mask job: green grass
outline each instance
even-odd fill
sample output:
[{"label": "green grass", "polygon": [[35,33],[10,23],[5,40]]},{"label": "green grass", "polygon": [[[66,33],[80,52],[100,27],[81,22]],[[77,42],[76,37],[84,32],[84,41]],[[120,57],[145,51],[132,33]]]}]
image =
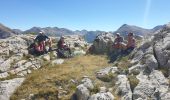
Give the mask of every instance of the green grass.
[{"label": "green grass", "polygon": [[[63,100],[68,99],[66,100],[70,99],[71,95],[75,92],[77,84],[74,84],[70,82],[70,79],[79,80],[84,76],[89,76],[92,80],[96,80],[94,71],[95,72],[105,67],[110,66],[107,62],[108,62],[108,60],[106,56],[99,56],[91,55],[88,55],[84,56],[78,56],[74,58],[69,59],[65,59],[65,62],[62,64],[61,65],[49,66],[49,64],[45,64],[41,69],[33,71],[32,73],[27,76],[25,81],[23,83],[15,92],[11,97],[10,99],[13,100],[19,100],[24,98],[29,97],[29,94],[33,94],[37,95],[35,99],[38,99],[45,100],[45,97],[41,94],[48,94],[48,97],[51,98],[55,98],[56,94],[55,95],[54,91],[59,91],[59,87],[60,87],[64,88],[62,89],[68,92],[66,95],[67,96],[62,97]],[[97,91],[97,89],[94,89],[94,91]]]}]

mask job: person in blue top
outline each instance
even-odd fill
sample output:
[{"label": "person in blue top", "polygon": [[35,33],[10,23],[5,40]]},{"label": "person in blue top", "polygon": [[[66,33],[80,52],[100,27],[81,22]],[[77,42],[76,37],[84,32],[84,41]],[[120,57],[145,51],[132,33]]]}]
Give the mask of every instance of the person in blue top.
[{"label": "person in blue top", "polygon": [[50,38],[46,35],[45,34],[44,32],[40,31],[36,38],[34,40],[37,44],[38,42],[37,50],[40,51],[45,51],[46,50],[45,47],[47,43],[49,46],[49,51],[53,50],[52,49],[52,42]]}]

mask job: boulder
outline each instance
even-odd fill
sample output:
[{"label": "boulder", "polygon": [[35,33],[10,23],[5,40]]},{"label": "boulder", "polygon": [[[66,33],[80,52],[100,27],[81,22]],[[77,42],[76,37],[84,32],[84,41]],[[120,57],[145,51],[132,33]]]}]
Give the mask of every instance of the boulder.
[{"label": "boulder", "polygon": [[93,49],[95,49],[91,51],[94,51],[92,52],[98,54],[111,53],[113,50],[112,46],[113,44],[114,38],[113,34],[109,33],[101,33],[103,34],[98,35],[95,39],[93,43]]},{"label": "boulder", "polygon": [[86,88],[83,84],[79,84],[81,85],[77,86],[76,93],[75,92],[77,100],[88,100],[88,99],[90,96],[90,92],[87,88],[87,86]]},{"label": "boulder", "polygon": [[107,92],[105,87],[101,87],[100,90],[100,92],[92,95],[89,99],[90,100],[114,100],[114,96],[109,92]]},{"label": "boulder", "polygon": [[83,50],[75,50],[73,53],[74,56],[81,55],[85,55],[87,53]]},{"label": "boulder", "polygon": [[154,56],[152,55],[148,55],[145,60],[146,60],[145,63],[145,67],[146,65],[148,69],[149,67],[149,71],[150,70],[158,69],[158,63]]},{"label": "boulder", "polygon": [[64,63],[64,59],[57,59],[52,61],[52,65],[60,64]]},{"label": "boulder", "polygon": [[112,77],[111,77],[114,73],[118,71],[117,67],[107,67],[103,69],[102,69],[96,73],[96,77],[101,80],[104,81],[111,81],[112,79]]},{"label": "boulder", "polygon": [[2,73],[0,73],[0,79],[3,78],[5,78],[9,76],[10,75],[6,72]]},{"label": "boulder", "polygon": [[165,93],[160,96],[160,100],[170,100],[170,92],[166,92],[168,93]]},{"label": "boulder", "polygon": [[50,55],[46,54],[44,55],[43,56],[43,60],[48,61],[50,61]]},{"label": "boulder", "polygon": [[136,99],[134,100],[141,98],[145,100],[149,98],[161,98],[157,95],[155,95],[159,92],[161,94],[167,93],[169,85],[168,81],[164,76],[162,73],[162,72],[155,70],[154,70],[149,74],[151,75],[146,75],[142,72],[136,77],[140,80],[139,84],[135,87],[133,94],[133,99]]},{"label": "boulder", "polygon": [[81,81],[82,83],[87,89],[92,90],[94,87],[92,82],[89,78],[85,78]]},{"label": "boulder", "polygon": [[168,66],[167,66],[169,59],[170,61],[169,55],[170,57],[169,51],[170,51],[169,47],[170,43],[170,37],[166,37],[165,39],[164,37],[164,41],[166,38],[167,40],[163,42],[161,41],[159,41],[159,42],[155,44],[154,48],[154,52],[160,66],[161,67],[170,67]]},{"label": "boulder", "polygon": [[17,87],[19,87],[24,80],[24,78],[16,78],[14,79],[2,81],[0,83],[0,100],[9,100],[10,98],[10,97]]},{"label": "boulder", "polygon": [[132,100],[132,93],[129,82],[126,76],[127,75],[118,75],[117,78],[118,80],[116,82],[116,86],[115,84],[116,90],[117,91],[115,91],[117,95],[121,96],[121,100]]}]

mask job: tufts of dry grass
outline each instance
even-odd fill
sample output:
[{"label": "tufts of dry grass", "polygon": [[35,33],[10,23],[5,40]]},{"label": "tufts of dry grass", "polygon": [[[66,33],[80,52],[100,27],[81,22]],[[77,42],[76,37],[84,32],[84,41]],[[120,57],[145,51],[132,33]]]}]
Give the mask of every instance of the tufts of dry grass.
[{"label": "tufts of dry grass", "polygon": [[95,72],[100,69],[104,67],[111,66],[108,64],[108,60],[106,56],[88,55],[84,56],[78,56],[74,58],[68,59],[66,59],[64,63],[60,65],[51,66],[47,65],[40,69],[35,71],[26,77],[26,79],[23,84],[19,87],[11,97],[10,99],[13,100],[18,100],[26,98],[28,98],[30,94],[34,94],[34,99],[39,99],[44,100],[49,99],[54,100],[52,99],[56,98],[58,91],[62,90],[63,91],[67,91],[67,93],[62,98],[62,100],[66,99],[70,99],[71,96],[75,90],[77,84],[70,82],[71,79],[75,80],[79,80],[84,76],[89,76],[92,80],[95,79]]},{"label": "tufts of dry grass", "polygon": [[139,81],[136,77],[137,76],[131,75],[130,76],[129,74],[128,79],[130,83],[131,91],[133,92],[136,86],[138,85]]}]

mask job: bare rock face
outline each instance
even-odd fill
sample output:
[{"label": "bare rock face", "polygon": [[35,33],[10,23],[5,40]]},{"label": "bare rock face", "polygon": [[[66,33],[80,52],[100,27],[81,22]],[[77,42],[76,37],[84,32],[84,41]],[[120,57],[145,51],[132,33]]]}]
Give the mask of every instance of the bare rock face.
[{"label": "bare rock face", "polygon": [[150,99],[155,100],[168,100],[169,98],[168,93],[169,95],[169,85],[170,83],[167,81],[170,79],[166,78],[170,75],[169,71],[170,65],[170,24],[167,24],[164,28],[156,32],[154,36],[149,39],[145,40],[141,46],[131,53],[131,61],[132,65],[129,69],[130,74],[133,70],[136,70],[140,72],[141,73],[136,76],[139,81],[138,85],[135,87],[132,93],[133,94],[132,97],[133,100],[146,100]]},{"label": "bare rock face", "polygon": [[114,100],[114,96],[109,92],[107,90],[105,87],[100,87],[100,91],[97,93],[92,95],[91,92],[91,91],[94,87],[93,83],[92,82],[89,78],[85,77],[86,78],[82,78],[84,79],[82,80],[80,85],[78,85],[75,93],[72,98],[72,100]]},{"label": "bare rock face", "polygon": [[168,81],[160,71],[159,71],[156,70],[152,71],[150,75],[144,75],[144,72],[141,72],[137,77],[140,81],[139,83],[134,90],[133,95],[133,99],[136,99],[134,100],[141,98],[145,100],[145,99],[154,98],[152,99],[157,98],[155,99],[161,98],[161,95],[167,93],[168,91],[169,84]]},{"label": "bare rock face", "polygon": [[88,87],[86,87],[82,84],[78,86],[77,85],[76,97],[77,99],[75,100],[88,100],[88,99],[90,95],[90,91],[86,88]]},{"label": "bare rock face", "polygon": [[169,67],[170,57],[169,58],[170,54],[170,26],[169,28],[170,24],[167,24],[166,27],[156,34],[155,35],[153,40],[154,42],[154,50],[155,56],[158,61],[159,66],[164,67]]},{"label": "bare rock face", "polygon": [[101,92],[96,94],[95,94],[91,96],[89,100],[114,100],[114,96],[109,92]]},{"label": "bare rock face", "polygon": [[16,79],[1,81],[0,84],[0,100],[9,100],[10,98],[10,97],[17,87],[21,85],[21,84],[24,80],[24,78],[14,78]]},{"label": "bare rock face", "polygon": [[90,96],[90,89],[91,91],[94,87],[92,81],[88,78],[83,78],[83,79],[80,85],[78,85],[75,93],[72,99],[73,100],[88,100]]},{"label": "bare rock face", "polygon": [[92,95],[89,99],[90,100],[114,100],[114,96],[109,92],[106,91],[108,90],[104,87],[100,87],[100,92]]},{"label": "bare rock face", "polygon": [[115,85],[116,89],[115,93],[116,91],[116,95],[117,94],[121,96],[121,100],[132,100],[132,93],[128,79],[126,76],[127,75],[118,75],[118,77],[117,75],[118,79],[116,83],[116,87]]},{"label": "bare rock face", "polygon": [[103,33],[99,35],[98,35],[94,41],[93,44],[93,53],[100,54],[109,53],[113,51],[112,45],[113,45],[114,38],[113,34],[109,33]]},{"label": "bare rock face", "polygon": [[112,80],[110,76],[114,74],[114,73],[118,71],[117,67],[107,67],[105,68],[100,70],[96,73],[96,77],[102,81],[103,81],[107,82]]},{"label": "bare rock face", "polygon": [[158,63],[154,56],[152,55],[147,55],[146,58],[145,62],[145,66],[150,70],[158,69]]}]

